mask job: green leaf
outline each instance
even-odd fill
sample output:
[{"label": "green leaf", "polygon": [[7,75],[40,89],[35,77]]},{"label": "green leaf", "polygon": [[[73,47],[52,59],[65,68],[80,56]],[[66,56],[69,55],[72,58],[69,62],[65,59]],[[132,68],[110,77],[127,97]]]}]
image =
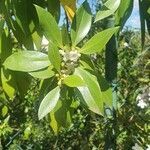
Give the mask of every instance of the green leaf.
[{"label": "green leaf", "polygon": [[81,55],[81,58],[80,63],[82,66],[82,68],[90,70],[93,70],[95,67],[93,61],[92,61],[90,56],[88,55]]},{"label": "green leaf", "polygon": [[101,75],[97,75],[98,77],[99,84],[101,88],[102,95],[102,99],[103,101],[106,105],[107,106],[111,108],[112,108],[113,103],[112,90],[109,85],[105,78],[104,79]]},{"label": "green leaf", "polygon": [[48,53],[49,59],[51,63],[58,72],[60,72],[61,63],[61,59],[58,47],[55,45],[51,43],[49,44]]},{"label": "green leaf", "polygon": [[70,43],[69,33],[68,33],[66,25],[64,24],[61,28],[61,32],[63,41],[63,45],[68,46],[70,46],[71,41]]},{"label": "green leaf", "polygon": [[10,56],[5,60],[4,65],[5,67],[11,70],[19,71],[28,72],[39,70],[47,67],[50,65],[50,61],[48,60],[48,56],[45,54],[40,52],[34,51],[18,51],[20,52],[16,52]]},{"label": "green leaf", "polygon": [[3,30],[5,20],[4,19],[0,19],[0,38]]},{"label": "green leaf", "polygon": [[29,89],[31,85],[31,79],[32,79],[30,75],[24,72],[13,72],[13,77],[15,81],[17,87],[16,92],[18,91],[19,93],[20,98],[24,98],[27,93],[27,92]]},{"label": "green leaf", "polygon": [[62,47],[62,40],[61,33],[57,24],[53,16],[48,12],[44,9],[36,5],[35,5],[37,12],[37,13],[39,20],[39,25],[43,32],[46,38],[50,41],[55,44],[59,47]]},{"label": "green leaf", "polygon": [[84,2],[82,6],[78,9],[73,20],[71,27],[71,35],[72,45],[75,46],[86,36],[89,31],[91,26],[92,16],[90,10],[90,8],[87,2]]},{"label": "green leaf", "polygon": [[55,21],[56,19],[58,23],[59,22],[60,16],[60,1],[58,0],[48,0],[47,2],[48,6],[48,11],[55,17]]},{"label": "green leaf", "polygon": [[41,48],[42,43],[41,45],[42,39],[42,37],[41,39],[42,35],[42,34],[37,32],[36,30],[32,35],[32,37],[34,44],[34,50],[37,50],[35,49],[40,50]]},{"label": "green leaf", "polygon": [[147,9],[145,8],[144,7],[143,3],[144,5],[144,1],[139,0],[139,10],[140,18],[141,32],[141,38],[142,50],[144,48],[145,40],[145,34],[146,30],[145,23],[145,14],[144,9]]},{"label": "green leaf", "polygon": [[36,78],[43,79],[51,78],[51,77],[55,75],[53,74],[55,74],[52,70],[53,67],[49,66],[50,67],[46,68],[36,71],[28,73],[32,76]]},{"label": "green leaf", "polygon": [[2,87],[5,92],[8,97],[9,95],[9,98],[13,99],[16,93],[17,86],[15,81],[12,75],[12,72],[11,71],[6,69],[2,67],[1,69],[1,73]]},{"label": "green leaf", "polygon": [[65,127],[65,128],[69,126],[70,126],[70,125],[72,121],[72,112],[70,106],[67,101],[59,100],[56,106],[50,113],[50,125],[52,128],[55,134],[56,134],[63,128],[61,127]]},{"label": "green leaf", "polygon": [[115,28],[110,28],[100,32],[95,35],[86,43],[85,44],[81,49],[81,53],[88,54],[96,53],[97,52],[101,52],[102,50],[105,46],[112,36],[118,29],[118,27],[113,27]]},{"label": "green leaf", "polygon": [[6,116],[8,112],[8,107],[7,106],[3,106],[2,111],[1,113],[2,117],[6,117]]},{"label": "green leaf", "polygon": [[84,81],[86,85],[87,86],[82,87],[78,87],[78,89],[80,92],[83,98],[87,105],[88,105],[89,109],[98,114],[102,115],[104,112],[104,108],[103,108],[104,103],[102,99],[102,95],[100,87],[97,81],[97,78],[93,75],[86,71],[80,68],[76,68],[75,73],[77,75],[81,77]]},{"label": "green leaf", "polygon": [[11,35],[8,30],[4,30],[1,35],[0,40],[0,48],[1,62],[2,64],[6,59],[7,57],[11,55],[12,51],[12,42]]},{"label": "green leaf", "polygon": [[115,22],[116,26],[120,26],[121,28],[122,29],[127,20],[131,14],[133,9],[133,2],[135,1],[131,0],[121,0],[120,6],[119,7],[115,14]]},{"label": "green leaf", "polygon": [[59,99],[60,95],[60,88],[58,85],[56,88],[51,91],[45,96],[40,105],[38,112],[38,116],[39,120],[43,118],[44,117],[53,110],[57,103]]},{"label": "green leaf", "polygon": [[150,14],[150,7],[147,12]]},{"label": "green leaf", "polygon": [[[33,5],[31,4],[33,3],[32,1],[20,0],[14,0],[12,1],[7,2],[7,14],[8,18],[7,19],[7,23],[9,20],[9,26],[12,30],[12,31],[19,42],[24,45],[27,49],[33,49],[33,40],[31,34],[32,36],[33,31],[34,31],[37,24],[37,20],[36,11]],[[11,14],[13,14],[13,18],[12,20]]]},{"label": "green leaf", "polygon": [[98,11],[98,13],[96,15],[95,22],[96,22],[105,18],[113,14],[118,8],[120,4],[121,0],[108,0],[103,6],[103,10]]},{"label": "green leaf", "polygon": [[84,82],[79,76],[75,75],[71,75],[67,77],[63,80],[63,83],[70,87],[76,87],[85,86],[85,83]]},{"label": "green leaf", "polygon": [[85,101],[86,105],[84,104],[87,108],[97,114],[102,115],[103,112],[100,111],[100,109],[97,104],[95,100],[91,94],[88,88],[89,87],[78,87],[77,89],[80,91],[77,93],[76,94],[80,100],[80,101],[84,103]]}]

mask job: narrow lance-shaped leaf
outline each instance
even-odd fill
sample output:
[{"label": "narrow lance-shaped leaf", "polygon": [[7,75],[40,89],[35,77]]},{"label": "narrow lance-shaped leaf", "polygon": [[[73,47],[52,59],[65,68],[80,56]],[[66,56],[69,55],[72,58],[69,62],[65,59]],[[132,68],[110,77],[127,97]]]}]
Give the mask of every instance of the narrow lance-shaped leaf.
[{"label": "narrow lance-shaped leaf", "polygon": [[147,28],[147,30],[150,36],[150,13],[149,15],[148,11],[150,8],[150,0],[146,0],[148,1],[143,1],[143,2],[144,16]]},{"label": "narrow lance-shaped leaf", "polygon": [[82,5],[77,11],[73,20],[71,27],[71,35],[72,45],[75,46],[86,36],[89,31],[91,26],[92,16],[90,10],[90,8],[87,2],[84,2]]},{"label": "narrow lance-shaped leaf", "polygon": [[39,20],[39,25],[42,29],[43,32],[47,39],[54,43],[55,44],[57,44],[57,46],[62,47],[62,40],[61,33],[57,24],[53,16],[48,12],[44,9],[36,5],[35,5],[37,12],[37,13]]},{"label": "narrow lance-shaped leaf", "polygon": [[60,71],[61,63],[61,59],[58,47],[52,43],[49,44],[48,52],[48,56],[50,61],[54,67],[59,73]]},{"label": "narrow lance-shaped leaf", "polygon": [[121,0],[120,6],[119,7],[115,14],[115,24],[116,26],[120,26],[121,28],[122,29],[127,20],[131,14],[133,9],[133,0]]},{"label": "narrow lance-shaped leaf", "polygon": [[2,65],[3,64],[7,57],[11,55],[12,53],[12,45],[13,47],[12,42],[11,35],[9,31],[5,29],[5,31],[4,29],[0,37],[0,46],[1,60]]},{"label": "narrow lance-shaped leaf", "polygon": [[80,87],[76,88],[80,91],[76,93],[76,94],[80,100],[82,104],[83,103],[86,107],[87,104],[87,108],[97,114],[102,115],[102,114],[96,102],[95,101],[95,100],[92,96],[88,88],[89,87],[84,86],[86,87]]},{"label": "narrow lance-shaped leaf", "polygon": [[70,45],[71,41],[70,36],[69,38],[69,34],[67,30],[67,27],[64,23],[62,27],[61,26],[61,31],[63,43],[63,45],[68,46]]},{"label": "narrow lance-shaped leaf", "polygon": [[77,75],[81,77],[84,82],[85,82],[86,86],[82,87],[78,87],[78,89],[83,97],[83,98],[87,104],[91,111],[92,110],[94,112],[102,115],[104,110],[103,111],[104,107],[103,109],[104,106],[103,105],[104,103],[102,99],[102,95],[101,90],[99,86],[98,82],[95,76],[84,70],[80,68],[76,68],[75,73],[75,75]]},{"label": "narrow lance-shaped leaf", "polygon": [[47,55],[43,53],[35,51],[19,51],[14,53],[5,60],[4,65],[7,68],[11,70],[19,71],[28,72],[39,70],[47,67],[50,65],[50,62]]},{"label": "narrow lance-shaped leaf", "polygon": [[48,5],[48,11],[54,16],[56,21],[59,22],[60,16],[60,4],[59,0],[49,0],[47,1]]},{"label": "narrow lance-shaped leaf", "polygon": [[150,14],[150,7],[147,12]]},{"label": "narrow lance-shaped leaf", "polygon": [[44,117],[53,110],[57,103],[59,99],[60,95],[60,88],[58,85],[57,87],[48,93],[42,101],[39,108],[38,113],[38,118],[41,119]]},{"label": "narrow lance-shaped leaf", "polygon": [[115,28],[110,28],[100,32],[95,35],[88,41],[86,42],[88,43],[84,43],[86,44],[82,47],[80,52],[86,54],[90,54],[98,52],[102,52],[101,51],[105,46],[112,36],[118,29],[118,27],[113,27]]},{"label": "narrow lance-shaped leaf", "polygon": [[2,33],[5,20],[4,19],[0,19],[0,38],[1,36]]},{"label": "narrow lance-shaped leaf", "polygon": [[98,13],[96,15],[95,22],[96,22],[105,18],[111,15],[116,11],[120,4],[120,1],[122,0],[108,0],[103,6],[102,10],[103,8],[103,10],[98,11]]},{"label": "narrow lance-shaped leaf", "polygon": [[143,3],[144,5],[144,1],[140,0],[139,1],[139,9],[140,17],[141,31],[141,38],[142,50],[144,48],[145,40],[145,33],[146,29],[145,24],[146,26],[145,18],[144,9],[147,9],[145,8],[144,7]]}]

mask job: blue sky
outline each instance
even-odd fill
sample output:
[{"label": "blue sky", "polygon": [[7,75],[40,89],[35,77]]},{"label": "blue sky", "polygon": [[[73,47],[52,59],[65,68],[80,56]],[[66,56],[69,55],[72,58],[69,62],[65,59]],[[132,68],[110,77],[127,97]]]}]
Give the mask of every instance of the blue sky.
[{"label": "blue sky", "polygon": [[140,28],[140,24],[139,11],[138,0],[134,0],[134,6],[133,11],[131,15],[126,24],[126,26],[130,26],[136,28]]},{"label": "blue sky", "polygon": [[[134,0],[134,6],[133,11],[130,17],[126,23],[125,26],[127,26],[135,28],[140,28],[140,24],[139,11],[138,4],[138,0]],[[88,1],[90,4],[91,6],[93,2],[97,0],[89,0]],[[78,0],[78,4],[80,4],[85,1],[83,0]]]},{"label": "blue sky", "polygon": [[[125,25],[126,26],[134,28],[140,28],[140,24],[139,11],[138,0],[134,0],[134,6],[133,11],[131,15]],[[92,8],[92,3],[94,3],[98,0],[88,0],[89,3],[91,8]],[[63,22],[63,20],[65,16],[64,17],[64,13],[63,9],[61,9],[63,16],[61,18],[60,24],[64,23]],[[77,5],[78,6],[84,2],[86,0],[78,0]]]}]

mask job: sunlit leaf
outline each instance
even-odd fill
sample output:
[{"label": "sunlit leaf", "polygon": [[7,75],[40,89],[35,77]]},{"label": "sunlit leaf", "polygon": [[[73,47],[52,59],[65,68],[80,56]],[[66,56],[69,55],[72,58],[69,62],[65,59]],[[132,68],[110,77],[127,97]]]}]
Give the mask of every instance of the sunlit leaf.
[{"label": "sunlit leaf", "polygon": [[54,67],[49,66],[48,68],[45,68],[37,71],[31,72],[29,74],[34,77],[36,78],[43,79],[52,78],[50,77],[54,76],[55,72],[54,74],[54,70],[53,72],[52,69]]},{"label": "sunlit leaf", "polygon": [[122,29],[127,20],[131,14],[133,9],[133,3],[134,5],[133,0],[121,0],[120,6],[119,7],[115,14],[115,23],[116,25],[121,27],[121,29]]},{"label": "sunlit leaf", "polygon": [[121,0],[109,0],[103,5],[102,10],[98,11],[98,13],[96,15],[95,22],[96,22],[105,18],[113,14],[118,8],[120,4]]},{"label": "sunlit leaf", "polygon": [[60,95],[60,87],[57,87],[51,91],[45,96],[40,105],[38,112],[38,118],[41,119],[44,117],[53,110],[57,103],[59,99]]},{"label": "sunlit leaf", "polygon": [[36,5],[35,6],[36,8],[39,21],[39,25],[43,32],[46,38],[50,41],[55,44],[57,44],[57,46],[62,47],[62,39],[60,30],[57,24],[57,23],[54,18],[49,12],[42,8]]},{"label": "sunlit leaf", "polygon": [[81,53],[88,54],[96,53],[97,52],[101,52],[104,47],[105,47],[107,43],[115,32],[118,30],[118,27],[113,27],[115,28],[110,28],[100,32],[95,35],[88,41],[87,41],[81,49]]},{"label": "sunlit leaf", "polygon": [[147,12],[150,14],[150,7]]},{"label": "sunlit leaf", "polygon": [[4,91],[9,97],[9,98],[13,99],[16,93],[17,86],[14,78],[13,77],[12,72],[11,71],[4,68],[1,68],[1,73],[2,87]]},{"label": "sunlit leaf", "polygon": [[78,87],[83,86],[86,84],[84,82],[79,76],[75,75],[70,75],[64,79],[63,82],[65,84],[70,87]]},{"label": "sunlit leaf", "polygon": [[104,111],[104,103],[102,97],[102,93],[96,77],[88,72],[80,68],[76,68],[75,73],[76,75],[80,76],[85,83],[86,86],[82,87],[78,87],[78,89],[80,92],[83,98],[87,105],[88,105],[89,109],[98,114],[103,115]]},{"label": "sunlit leaf", "polygon": [[84,2],[82,5],[77,11],[73,20],[71,27],[71,35],[72,45],[75,46],[86,36],[90,29],[92,20],[92,17],[89,5],[87,2]]},{"label": "sunlit leaf", "polygon": [[4,65],[7,68],[11,70],[19,71],[28,72],[39,70],[47,67],[50,65],[50,62],[47,55],[43,53],[35,51],[19,51],[14,53],[5,60]]}]

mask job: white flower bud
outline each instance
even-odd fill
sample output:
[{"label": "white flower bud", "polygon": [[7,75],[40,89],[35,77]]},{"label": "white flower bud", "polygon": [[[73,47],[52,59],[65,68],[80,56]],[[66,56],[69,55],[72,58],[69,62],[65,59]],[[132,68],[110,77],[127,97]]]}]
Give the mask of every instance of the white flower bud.
[{"label": "white flower bud", "polygon": [[132,146],[132,150],[145,150],[143,148],[136,143],[134,144],[136,145]]},{"label": "white flower bud", "polygon": [[126,48],[130,47],[128,46],[130,45],[126,42],[122,45]]},{"label": "white flower bud", "polygon": [[61,50],[60,48],[59,52],[63,57],[65,54],[64,50]]},{"label": "white flower bud", "polygon": [[141,101],[140,99],[137,105],[139,107],[143,109],[146,107],[147,107],[147,103],[145,102],[141,99]]},{"label": "white flower bud", "polygon": [[75,51],[70,51],[69,53],[69,57],[70,61],[76,62],[79,58],[79,57],[82,55],[78,53],[76,49]]}]

